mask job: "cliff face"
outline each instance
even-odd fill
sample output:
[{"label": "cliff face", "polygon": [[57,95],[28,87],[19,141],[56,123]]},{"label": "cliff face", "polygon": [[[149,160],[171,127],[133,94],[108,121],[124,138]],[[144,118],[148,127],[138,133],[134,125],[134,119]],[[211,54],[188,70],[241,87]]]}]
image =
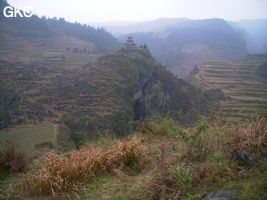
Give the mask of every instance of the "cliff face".
[{"label": "cliff face", "polygon": [[[185,113],[189,110],[189,106],[182,102],[183,99],[179,99],[179,95],[177,90],[179,90],[178,86],[174,82],[170,84],[176,85],[178,89],[172,88],[168,88],[166,87],[169,83],[164,80],[160,77],[155,74],[148,78],[140,81],[140,85],[138,89],[134,94],[134,111],[135,115],[134,119],[139,120],[144,120],[150,116],[156,113],[163,115],[168,113],[172,111],[176,112]],[[179,84],[184,84],[185,87],[189,87],[185,82]],[[179,92],[182,97],[184,95],[182,91]]]},{"label": "cliff face", "polygon": [[[138,76],[138,86],[134,93],[133,97],[134,103],[134,120],[143,120],[151,116],[156,115],[170,115],[185,122],[193,122],[197,118],[199,114],[207,114],[209,111],[206,103],[212,100],[211,94],[204,94],[191,85],[184,81],[176,77],[157,62],[153,61],[150,66],[152,71],[146,73]],[[146,59],[150,59],[148,56]]]}]

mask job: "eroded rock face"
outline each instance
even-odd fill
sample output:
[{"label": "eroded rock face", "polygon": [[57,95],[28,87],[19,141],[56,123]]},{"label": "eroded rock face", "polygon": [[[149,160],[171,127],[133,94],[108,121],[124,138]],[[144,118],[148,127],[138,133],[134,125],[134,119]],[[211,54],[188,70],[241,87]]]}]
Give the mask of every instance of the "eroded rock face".
[{"label": "eroded rock face", "polygon": [[260,157],[255,154],[249,152],[245,150],[237,148],[237,149],[234,150],[232,154],[233,159],[235,159],[238,163],[239,164],[245,166],[251,167],[255,167],[259,165],[260,161]]},{"label": "eroded rock face", "polygon": [[213,192],[206,196],[207,197],[202,198],[202,200],[237,200],[239,193],[237,190],[219,190],[214,192]]},{"label": "eroded rock face", "polygon": [[144,81],[143,82],[138,89],[134,95],[135,104],[134,105],[135,116],[134,119],[139,120],[143,120],[152,112],[150,111],[168,112],[169,110],[170,99],[170,95],[168,91],[164,91],[162,82],[151,76],[150,78]]}]

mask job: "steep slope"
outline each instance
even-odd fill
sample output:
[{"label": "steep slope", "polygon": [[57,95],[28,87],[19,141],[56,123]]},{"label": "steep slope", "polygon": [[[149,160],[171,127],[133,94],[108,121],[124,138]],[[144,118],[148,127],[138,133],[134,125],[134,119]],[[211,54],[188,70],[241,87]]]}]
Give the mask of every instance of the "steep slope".
[{"label": "steep slope", "polygon": [[213,88],[217,88],[222,90],[227,97],[227,100],[221,102],[221,114],[229,121],[247,118],[252,117],[258,113],[262,113],[266,111],[267,107],[267,84],[266,79],[264,80],[266,74],[266,70],[267,54],[257,54],[253,55],[249,55],[243,58],[230,62],[218,60],[208,61],[202,64],[197,66],[196,70],[197,72],[194,76],[194,80],[196,85],[209,89]]},{"label": "steep slope", "polygon": [[[171,26],[163,31],[156,33],[133,33],[131,34],[138,44],[146,44],[150,48],[152,53],[156,58],[159,61],[171,69],[176,74],[181,77],[185,77],[190,74],[190,72],[196,64],[203,62],[208,59],[230,59],[237,58],[246,54],[248,50],[243,36],[236,31],[225,21],[221,19],[209,19],[205,20],[186,20]],[[127,35],[125,35],[120,37],[123,41]]]},{"label": "steep slope", "polygon": [[[85,137],[94,137],[100,134],[111,133],[122,135],[127,135],[138,124],[138,120],[142,120],[152,117],[159,117],[167,115],[188,123],[195,121],[200,114],[207,114],[209,110],[207,105],[212,102],[212,94],[204,94],[191,85],[177,78],[158,63],[154,59],[146,47],[128,50],[123,49],[118,52],[108,54],[97,59],[102,53],[118,48],[119,44],[117,40],[102,29],[97,30],[87,26],[65,22],[64,19],[41,19],[36,16],[29,18],[4,18],[1,14],[0,29],[0,71],[1,89],[0,108],[0,129],[21,124],[38,124],[42,122],[51,123],[62,123],[68,126],[72,132],[73,139],[76,143],[81,141]],[[5,6],[7,2],[1,1],[1,9]]]},{"label": "steep slope", "polygon": [[[38,123],[45,120],[51,122],[60,120],[73,131],[75,139],[80,140],[75,137],[84,137],[86,132],[88,137],[95,137],[100,131],[103,133],[114,133],[120,135],[128,134],[130,130],[135,127],[133,121],[143,120],[152,117],[171,116],[183,122],[189,123],[195,121],[200,114],[209,114],[208,108],[213,102],[212,94],[204,94],[191,85],[182,80],[177,78],[170,72],[154,60],[147,48],[140,48],[129,50],[123,49],[119,52],[100,57],[96,63],[92,63],[82,68],[77,68],[70,70],[62,70],[54,69],[40,65],[33,65],[11,64],[2,61],[1,70],[1,80],[3,80],[4,86],[16,91],[17,98],[16,106],[12,106],[13,112],[6,117],[5,125],[21,123]],[[7,108],[4,104],[3,107]]]},{"label": "steep slope", "polygon": [[[65,57],[67,57],[71,60],[85,59],[86,61],[84,64],[89,61],[85,57],[89,54],[103,53],[111,51],[117,51],[120,47],[120,43],[110,34],[103,29],[95,29],[89,26],[76,23],[75,24],[67,22],[62,18],[58,19],[54,18],[52,19],[48,19],[44,17],[40,18],[34,15],[30,18],[20,17],[8,18],[4,17],[3,12],[4,7],[8,6],[7,2],[0,0],[0,46],[0,59],[3,60],[15,62],[16,61],[29,63],[33,61],[47,60],[47,58],[53,57],[52,53],[61,54],[66,53]],[[58,60],[62,59],[58,55]],[[74,62],[70,63],[74,65]]]},{"label": "steep slope", "polygon": [[185,122],[193,122],[201,114],[208,114],[208,109],[207,102],[211,103],[210,95],[206,94],[206,96],[191,85],[177,78],[154,60],[147,48],[129,50],[122,50],[116,53],[107,55],[102,57],[94,64],[87,66],[81,71],[74,76],[63,76],[56,81],[55,85],[59,85],[53,93],[66,102],[64,110],[68,111],[68,115],[65,119],[65,123],[72,129],[84,129],[90,135],[100,129],[106,132],[112,132],[121,135],[125,135],[133,127],[131,121],[138,120],[143,120],[149,117],[169,115]]},{"label": "steep slope", "polygon": [[97,29],[76,23],[74,24],[64,21],[64,19],[52,19],[40,18],[36,16],[29,18],[23,18],[19,17],[13,18],[7,18],[3,16],[3,8],[10,5],[6,1],[0,0],[0,92],[0,128],[22,123],[37,123],[41,120],[47,120],[53,118],[57,119],[60,114],[54,114],[50,111],[53,107],[44,107],[42,101],[50,101],[47,95],[47,89],[53,87],[50,83],[60,75],[68,73],[75,69],[78,69],[91,62],[95,62],[100,55],[108,51],[113,51],[120,48],[120,43],[111,35],[102,29]]},{"label": "steep slope", "polygon": [[20,98],[16,92],[11,88],[5,85],[1,77],[0,82],[0,105],[0,129],[6,127],[11,123],[12,123],[12,120],[16,119],[20,116],[17,116],[17,107],[18,103],[20,100]]}]

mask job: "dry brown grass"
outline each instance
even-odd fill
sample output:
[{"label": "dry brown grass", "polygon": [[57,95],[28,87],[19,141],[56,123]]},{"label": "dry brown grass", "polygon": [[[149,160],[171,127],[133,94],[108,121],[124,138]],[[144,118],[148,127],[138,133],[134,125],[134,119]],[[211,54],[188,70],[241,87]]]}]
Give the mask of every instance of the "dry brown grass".
[{"label": "dry brown grass", "polygon": [[232,147],[237,148],[237,147],[243,149],[256,153],[263,155],[267,155],[267,122],[266,118],[262,117],[263,118],[259,118],[254,122],[242,124],[236,128],[236,129],[232,135],[231,139],[231,143]]},{"label": "dry brown grass", "polygon": [[5,197],[4,193],[0,188],[0,199],[5,199]]},{"label": "dry brown grass", "polygon": [[79,190],[82,183],[90,181],[100,172],[111,170],[111,169],[123,166],[132,167],[141,167],[144,163],[146,155],[145,154],[145,146],[138,140],[135,137],[130,140],[121,142],[112,146],[109,150],[105,150],[98,148],[82,151],[69,153],[67,156],[59,155],[52,153],[47,154],[44,158],[44,167],[36,174],[27,174],[23,176],[23,182],[24,190],[32,194],[52,194],[77,191]]}]

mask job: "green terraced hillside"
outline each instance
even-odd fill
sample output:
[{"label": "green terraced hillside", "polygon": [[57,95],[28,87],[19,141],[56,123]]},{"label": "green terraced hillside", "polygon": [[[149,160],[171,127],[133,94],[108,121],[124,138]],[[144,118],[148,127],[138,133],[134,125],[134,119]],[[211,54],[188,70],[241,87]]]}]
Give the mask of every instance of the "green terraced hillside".
[{"label": "green terraced hillside", "polygon": [[208,61],[198,66],[197,69],[198,72],[194,75],[194,82],[199,86],[208,89],[217,88],[222,90],[226,96],[226,100],[220,102],[221,107],[221,115],[226,118],[227,121],[247,118],[251,117],[266,111],[267,107],[267,80],[261,76],[257,76],[262,73],[258,69],[263,70],[263,65],[265,70],[266,66],[267,60],[267,54],[256,54],[254,55],[249,55],[241,59],[230,62],[218,60]]}]

